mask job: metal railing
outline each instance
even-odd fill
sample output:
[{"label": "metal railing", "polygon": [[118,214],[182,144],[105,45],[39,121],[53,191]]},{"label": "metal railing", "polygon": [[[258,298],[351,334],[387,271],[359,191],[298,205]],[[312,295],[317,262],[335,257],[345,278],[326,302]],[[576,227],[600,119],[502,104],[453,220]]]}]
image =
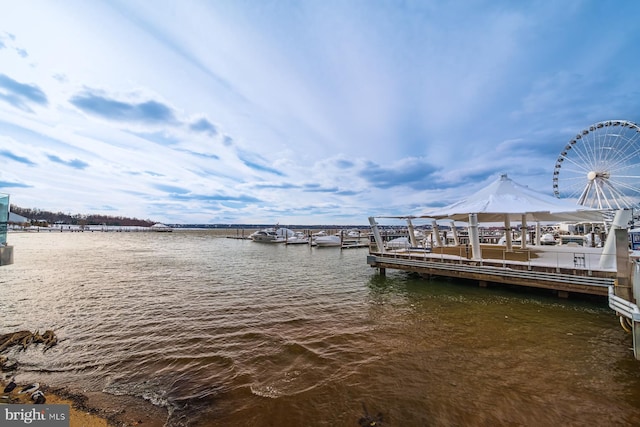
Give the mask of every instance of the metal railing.
[{"label": "metal railing", "polygon": [[383,254],[370,254],[367,260],[368,264],[373,265],[380,263],[415,268],[425,268],[437,270],[479,275],[489,275],[508,278],[518,278],[530,280],[540,280],[565,284],[567,283],[599,287],[606,287],[614,285],[615,279],[610,277],[601,277],[585,276],[556,272],[534,271],[530,269],[511,269],[507,265],[501,266],[488,265],[487,260],[474,262],[467,259],[463,260],[447,259],[444,254],[434,260],[435,256],[421,258],[414,256],[402,255],[398,253],[385,253]]},{"label": "metal railing", "polygon": [[[524,255],[526,251],[519,250],[511,251],[503,251],[500,258],[484,258],[476,260],[470,258],[470,249],[460,246],[458,247],[445,247],[448,253],[439,253],[436,248],[435,252],[428,249],[416,248],[388,250],[380,254],[386,257],[397,258],[405,258],[409,257],[427,262],[432,261],[465,264],[471,262],[479,263],[479,265],[494,265],[499,264],[504,268],[514,265],[523,265],[530,271],[534,267],[554,267],[558,273],[563,269],[594,271],[607,271],[607,269],[601,269],[600,265],[603,259],[605,265],[615,265],[615,254],[594,254],[582,251],[577,246],[575,251],[556,251],[545,249],[544,257]],[[371,245],[369,253],[377,253],[375,245]],[[518,259],[517,254],[522,254],[523,259]]]},{"label": "metal railing", "polygon": [[639,307],[635,304],[622,298],[615,295],[614,290],[614,286],[609,286],[608,293],[609,307],[613,310],[622,315],[628,318],[636,321],[640,321],[640,311]]}]

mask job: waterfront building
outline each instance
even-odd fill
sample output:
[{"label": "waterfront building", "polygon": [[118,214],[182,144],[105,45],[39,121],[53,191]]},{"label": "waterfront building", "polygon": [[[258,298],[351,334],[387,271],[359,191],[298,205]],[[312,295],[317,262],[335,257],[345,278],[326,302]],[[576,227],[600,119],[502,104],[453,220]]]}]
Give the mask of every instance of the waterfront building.
[{"label": "waterfront building", "polygon": [[7,239],[7,235],[9,216],[9,195],[7,194],[0,193],[0,266],[14,263],[13,262],[13,246],[8,246]]}]

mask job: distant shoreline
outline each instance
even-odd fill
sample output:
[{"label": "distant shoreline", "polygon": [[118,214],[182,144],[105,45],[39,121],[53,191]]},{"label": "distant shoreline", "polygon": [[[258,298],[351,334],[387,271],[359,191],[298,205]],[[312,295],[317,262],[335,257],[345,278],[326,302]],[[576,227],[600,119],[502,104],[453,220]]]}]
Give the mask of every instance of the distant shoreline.
[{"label": "distant shoreline", "polygon": [[[71,233],[116,232],[153,233],[166,234],[166,230],[155,230],[150,227],[108,226],[88,226],[62,225],[64,226],[42,227],[8,228],[9,233]],[[222,227],[209,227],[175,226],[171,225],[172,232],[204,231],[209,232],[217,237],[244,238],[249,238],[249,235],[258,230],[270,227],[248,226]],[[312,232],[319,230],[324,230],[329,234],[339,233],[342,230],[358,228],[359,229],[368,231],[368,227],[307,226],[289,226],[285,227],[295,231]]]}]

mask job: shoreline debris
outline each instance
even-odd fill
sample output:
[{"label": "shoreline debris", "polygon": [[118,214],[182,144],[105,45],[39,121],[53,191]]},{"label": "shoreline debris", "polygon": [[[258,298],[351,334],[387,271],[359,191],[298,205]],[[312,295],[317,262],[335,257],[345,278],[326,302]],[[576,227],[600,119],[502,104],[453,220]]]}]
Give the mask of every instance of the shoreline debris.
[{"label": "shoreline debris", "polygon": [[26,330],[4,334],[0,336],[0,353],[13,346],[22,346],[22,350],[26,350],[31,344],[44,344],[43,352],[45,352],[49,349],[57,344],[58,340],[54,332],[50,330],[45,331],[42,335],[37,331],[32,333],[32,332]]}]

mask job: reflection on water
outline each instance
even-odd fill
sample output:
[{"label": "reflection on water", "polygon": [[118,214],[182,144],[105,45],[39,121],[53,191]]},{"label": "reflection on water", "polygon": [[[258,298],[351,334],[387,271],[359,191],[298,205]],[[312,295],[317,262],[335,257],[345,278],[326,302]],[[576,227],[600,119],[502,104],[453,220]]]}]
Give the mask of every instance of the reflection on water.
[{"label": "reflection on water", "polygon": [[389,271],[385,278],[366,265],[366,249],[310,248],[306,246],[269,245],[213,237],[208,231],[183,231],[171,233],[85,233],[11,234],[10,239],[15,248],[15,263],[0,270],[0,307],[3,313],[2,332],[19,329],[55,329],[61,342],[44,355],[36,349],[14,354],[22,364],[23,376],[80,390],[98,390],[141,397],[171,410],[169,425],[218,425],[241,426],[282,425],[357,426],[365,405],[371,414],[382,413],[386,425],[634,425],[640,417],[640,369],[630,350],[630,337],[624,333],[604,301],[566,300],[501,288],[484,289],[458,282],[423,280],[402,272]]}]

